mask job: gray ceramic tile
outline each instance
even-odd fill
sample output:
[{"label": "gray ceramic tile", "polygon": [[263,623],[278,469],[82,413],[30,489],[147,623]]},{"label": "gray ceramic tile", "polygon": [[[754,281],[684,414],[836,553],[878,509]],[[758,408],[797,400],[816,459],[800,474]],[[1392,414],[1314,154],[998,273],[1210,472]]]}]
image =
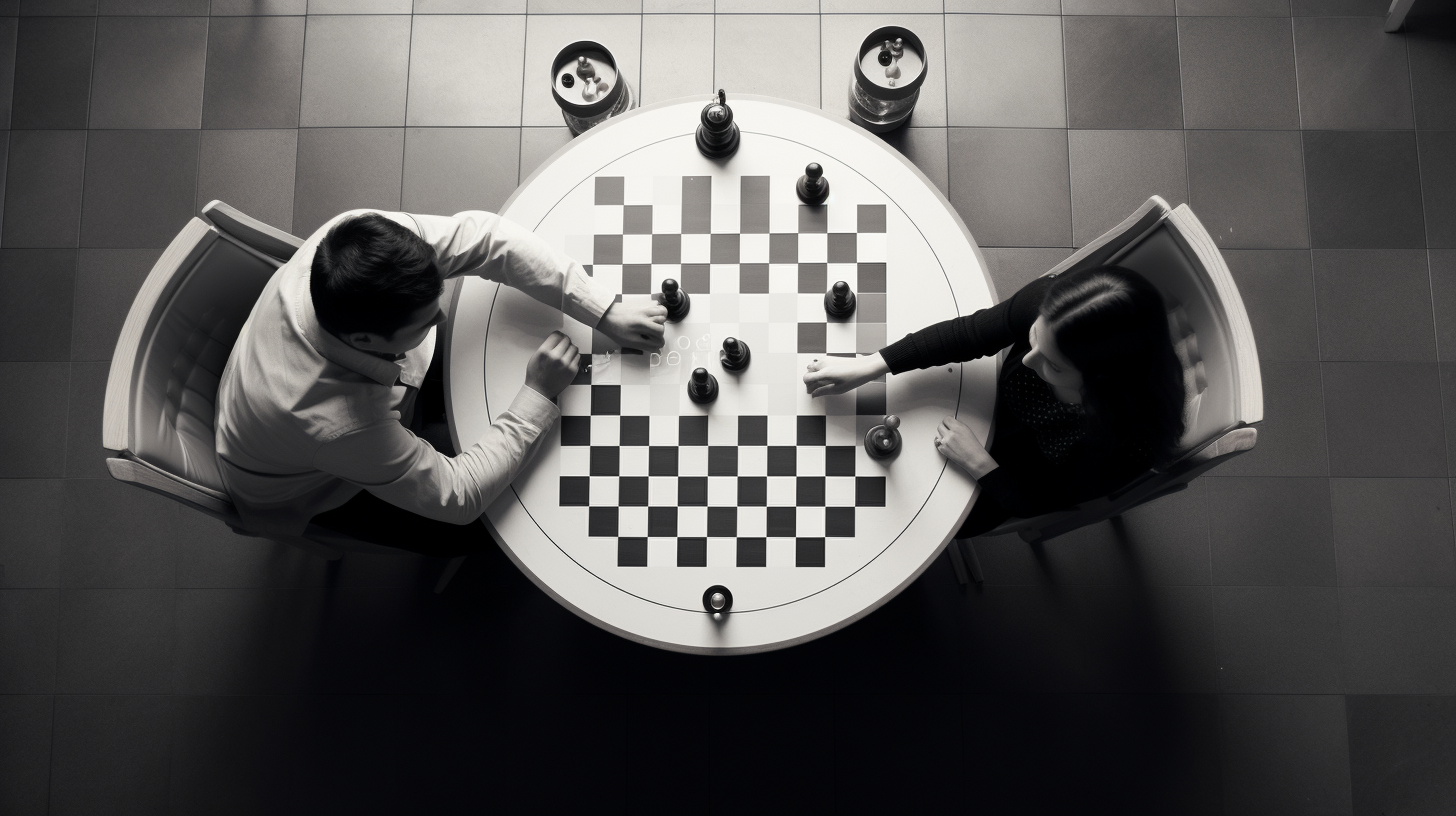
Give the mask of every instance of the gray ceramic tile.
[{"label": "gray ceramic tile", "polygon": [[572,134],[564,125],[559,127],[537,127],[521,129],[521,154],[519,174],[522,183],[550,157],[563,147],[571,142]]},{"label": "gray ceramic tile", "polygon": [[1066,15],[1172,15],[1176,12],[1174,0],[1062,0],[1062,13]]},{"label": "gray ceramic tile", "polygon": [[1258,438],[1255,448],[1221,465],[1213,472],[1213,476],[1324,476],[1329,474],[1329,448],[1321,366],[1312,362],[1281,362],[1262,360],[1261,367],[1263,382],[1264,420],[1257,426]]},{"label": "gray ceramic tile", "polygon": [[[873,14],[894,12],[908,14],[917,14],[930,13],[939,14],[945,11],[943,0],[907,0],[903,3],[899,0],[820,0],[817,10],[822,14]],[[863,34],[868,34],[870,30],[866,30]],[[911,28],[919,34],[919,30]]]},{"label": "gray ceramic tile", "polygon": [[6,247],[76,247],[78,240],[87,134],[83,131],[17,131],[10,135],[5,195],[6,202],[2,244]]},{"label": "gray ceramic tile", "polygon": [[102,430],[105,391],[110,367],[110,362],[72,363],[68,403],[65,474],[67,478],[84,478],[101,479],[110,478],[105,461],[113,453],[102,448]]},{"label": "gray ceramic tile", "polygon": [[1317,360],[1319,355],[1319,332],[1316,324],[1315,297],[1310,253],[1302,250],[1224,250],[1222,254],[1236,283],[1254,331],[1259,359],[1276,361]]},{"label": "gray ceramic tile", "polygon": [[0,777],[6,778],[6,785],[0,789],[0,811],[19,815],[45,814],[48,809],[54,698],[48,695],[7,695],[0,698],[0,732],[7,734],[7,739],[0,743]]},{"label": "gray ceramic tile", "polygon": [[1159,195],[1174,207],[1187,201],[1187,177],[1183,133],[1179,131],[1069,131],[1073,234],[1074,244],[1081,247],[1121,222],[1153,195]]},{"label": "gray ceramic tile", "polygon": [[56,668],[56,690],[68,694],[165,694],[171,691],[172,642],[175,635],[177,602],[175,590],[101,589],[70,589],[61,591]]},{"label": "gray ceramic tile", "polygon": [[165,248],[193,215],[197,184],[199,131],[91,131],[87,147],[87,171],[81,229],[81,245],[87,247],[118,248]]},{"label": "gray ceramic tile", "polygon": [[202,122],[206,128],[289,128],[298,126],[305,23],[302,17],[233,17],[212,19],[209,31]]},{"label": "gray ceramic tile", "polygon": [[1290,0],[1293,16],[1375,16],[1384,17],[1389,5],[1383,0]]},{"label": "gray ceramic tile", "polygon": [[64,462],[64,422],[70,366],[64,363],[0,363],[0,429],[0,446],[7,454],[0,458],[0,478],[41,478],[62,476]]},{"label": "gray ceramic tile", "polygon": [[1017,14],[1038,15],[1057,15],[1061,13],[1060,0],[945,0],[945,13]]},{"label": "gray ceramic tile", "polygon": [[10,137],[10,133],[6,132],[0,140],[0,224],[3,224],[4,208],[4,197],[5,175],[8,166],[8,160]]},{"label": "gray ceramic tile", "polygon": [[710,14],[714,12],[714,0],[642,0],[642,13],[703,13]]},{"label": "gray ceramic tile", "polygon": [[1456,250],[1430,250],[1428,256],[1431,276],[1438,355],[1442,361],[1456,361]]},{"label": "gray ceramic tile", "polygon": [[1071,244],[1070,184],[1066,131],[1055,130],[977,129],[953,128],[949,131],[951,200],[981,246],[1064,246]]},{"label": "gray ceramic tile", "polygon": [[1347,733],[1345,699],[1337,695],[1225,695],[1219,699],[1224,812],[1251,814],[1321,813],[1351,814],[1351,780]]},{"label": "gray ceramic tile", "polygon": [[21,0],[20,15],[56,16],[84,16],[97,14],[98,0]]},{"label": "gray ceramic tile", "polygon": [[1285,17],[1290,15],[1289,0],[1177,0],[1177,13],[1181,16]]},{"label": "gray ceramic tile", "polygon": [[531,14],[578,14],[583,13],[632,14],[641,13],[642,0],[605,0],[605,2],[593,2],[593,0],[528,0],[527,11]]},{"label": "gray ceramic tile", "polygon": [[180,505],[172,500],[133,485],[108,479],[71,479],[66,482],[64,502],[65,514],[61,560],[61,585],[65,588],[170,588],[175,584],[175,542],[171,535]]},{"label": "gray ceramic tile", "polygon": [[1061,20],[1049,17],[948,15],[945,22],[947,55],[946,84],[948,122],[955,126],[1065,127],[1067,122]]},{"label": "gray ceramic tile", "polygon": [[1450,37],[1431,34],[1408,33],[1401,35],[1406,39],[1410,66],[1416,125],[1423,129],[1456,129],[1456,103],[1451,102],[1456,96],[1456,44]]},{"label": "gray ceramic tile", "polygon": [[911,160],[921,172],[925,174],[943,195],[948,195],[948,129],[906,126],[880,136],[883,140]]},{"label": "gray ceramic tile", "polygon": [[770,0],[716,0],[715,11],[720,14],[772,14],[779,13],[812,14],[819,12],[818,0],[792,0],[788,2],[776,4]]},{"label": "gray ceramic tile", "polygon": [[1068,17],[1063,20],[1067,83],[1068,117],[1069,127],[1112,129],[1173,128],[1183,127],[1177,24],[1173,18],[1143,17]]},{"label": "gray ceramic tile", "polygon": [[1320,332],[1321,359],[1369,361],[1388,360],[1436,360],[1435,339],[1432,322],[1432,290],[1425,250],[1318,250],[1312,253]]},{"label": "gray ceramic tile", "polygon": [[100,0],[98,11],[99,15],[132,15],[141,16],[180,15],[207,16],[210,7],[209,0]]},{"label": "gray ceramic tile", "polygon": [[647,104],[694,94],[706,99],[713,89],[713,61],[702,54],[702,44],[713,40],[714,17],[698,14],[677,15],[645,15],[642,22],[642,83],[640,88],[642,104]]},{"label": "gray ceramic tile", "polygon": [[[776,14],[754,15],[721,15],[715,18],[714,87],[727,89],[731,92],[771,95],[815,107],[821,106],[821,87],[820,22],[817,16]],[[792,48],[781,48],[780,43],[795,43]]]},{"label": "gray ceramic tile", "polygon": [[211,13],[213,17],[226,16],[292,15],[303,15],[307,13],[307,0],[211,0]]},{"label": "gray ceramic tile", "polygon": [[447,214],[468,210],[498,211],[516,187],[520,146],[518,128],[455,129],[451,128],[413,128],[406,131],[402,205],[404,211]]},{"label": "gray ceramic tile", "polygon": [[197,191],[193,211],[198,212],[211,200],[221,200],[266,223],[286,231],[291,230],[298,137],[296,130],[203,130],[201,138]]},{"label": "gray ceramic tile", "polygon": [[0,646],[7,658],[0,665],[0,694],[47,694],[54,691],[57,642],[57,589],[2,589],[0,593]]},{"label": "gray ceramic tile", "polygon": [[[413,10],[415,14],[522,14],[527,12],[527,0],[415,0]],[[705,12],[712,13],[711,3]]]},{"label": "gray ceramic tile", "polygon": [[293,214],[293,234],[306,237],[332,216],[350,209],[368,207],[396,211],[400,205],[404,144],[404,129],[306,129],[299,132],[298,163]]},{"label": "gray ceramic tile", "polygon": [[410,40],[410,18],[401,16],[338,16],[310,18],[305,37],[300,125],[304,127],[361,126],[400,126],[405,122]]},{"label": "gray ceramic tile", "polygon": [[1333,479],[1332,484],[1333,522],[1341,586],[1456,586],[1456,548],[1453,543],[1449,485],[1446,479]]},{"label": "gray ceramic tile", "polygon": [[412,9],[412,0],[308,0],[308,13],[312,15],[395,14],[409,14]]},{"label": "gray ceramic tile", "polygon": [[[963,727],[967,717],[963,711],[950,712],[942,709],[943,699],[933,695],[906,695],[850,696],[834,701],[829,711],[836,720],[850,710],[856,711],[865,730],[853,733],[836,732],[835,744],[829,745],[831,766],[847,780],[856,780],[845,786],[865,812],[888,812],[901,805],[909,812],[942,812],[956,809],[946,791],[922,790],[910,791],[888,781],[913,768],[922,768],[930,774],[954,773],[953,769],[963,762],[963,745],[936,746],[934,739],[927,734],[897,756],[875,755],[872,746],[897,734],[920,730],[907,722],[941,721],[949,728]],[[883,778],[877,778],[879,768],[886,772]],[[813,810],[802,805],[795,810]]]},{"label": "gray ceramic tile", "polygon": [[11,119],[17,50],[17,40],[18,18],[11,16],[0,18],[0,124],[7,129],[11,126]]},{"label": "gray ceramic tile", "polygon": [[[642,18],[637,15],[532,15],[527,19],[525,66],[539,66],[527,72],[523,88],[521,124],[531,126],[559,126],[563,124],[562,113],[552,96],[550,78],[546,73],[553,59],[566,46],[579,40],[591,40],[603,45],[613,54],[621,74],[626,76],[634,89],[641,89]],[[705,42],[699,59],[708,59]],[[813,62],[817,67],[817,47]],[[812,86],[817,90],[817,75]]]},{"label": "gray ceramic tile", "polygon": [[1230,131],[1202,131],[1186,133],[1189,183],[1189,203],[1220,248],[1303,248],[1309,246],[1302,151],[1299,133],[1288,132]]},{"label": "gray ceramic tile", "polygon": [[1441,813],[1456,810],[1456,776],[1449,771],[1456,763],[1456,745],[1449,736],[1456,731],[1456,697],[1411,696],[1401,695],[1362,696],[1350,695],[1347,700],[1350,765],[1355,812],[1361,814],[1400,813]]},{"label": "gray ceramic tile", "polygon": [[1420,160],[1421,186],[1423,194],[1427,242],[1430,247],[1456,247],[1456,131],[1421,132],[1418,137]]},{"label": "gray ceramic tile", "polygon": [[1341,628],[1344,657],[1344,675],[1347,693],[1372,694],[1456,694],[1456,587],[1353,587],[1340,589]]},{"label": "gray ceramic tile", "polygon": [[1410,77],[1403,40],[1384,33],[1382,20],[1374,18],[1298,18],[1293,21],[1299,77],[1300,108],[1303,127],[1315,129],[1413,128]]},{"label": "gray ceramic tile", "polygon": [[74,250],[0,249],[0,361],[54,361],[69,359],[70,349],[72,295],[75,281],[76,254]]},{"label": "gray ceramic tile", "polygon": [[1070,256],[1073,251],[1069,248],[986,248],[983,252],[999,300],[1005,300],[1025,285],[1045,273]]},{"label": "gray ceramic tile", "polygon": [[1296,129],[1300,125],[1291,24],[1287,19],[1268,18],[1194,17],[1178,20],[1183,102],[1187,128]]},{"label": "gray ceramic tile", "polygon": [[[414,21],[410,49],[407,124],[414,126],[514,126],[520,124],[526,18],[519,15],[427,16]],[[487,50],[478,46],[483,42],[493,43]]]},{"label": "gray ceramic tile", "polygon": [[168,802],[167,786],[172,702],[169,696],[65,696],[58,697],[55,706],[50,801],[51,814],[128,813],[166,813]]},{"label": "gray ceramic tile", "polygon": [[0,579],[0,588],[55,588],[59,586],[59,551],[63,494],[61,480],[0,479],[0,565],[4,566]]},{"label": "gray ceramic tile", "polygon": [[1422,248],[1426,246],[1415,133],[1406,131],[1358,132],[1311,131],[1303,133],[1312,246],[1324,248]]},{"label": "gray ceramic tile", "polygon": [[175,711],[169,786],[173,812],[202,813],[225,811],[282,813],[299,804],[302,771],[307,749],[299,738],[299,722],[308,722],[318,714],[312,700],[300,697],[175,697]]},{"label": "gray ceramic tile", "polygon": [[198,128],[201,120],[208,19],[197,17],[148,18],[132,17],[100,17],[97,26],[90,119],[90,128]]},{"label": "gray ceramic tile", "polygon": [[23,19],[19,27],[15,71],[12,127],[30,129],[58,128],[85,128],[87,124],[96,22],[94,18],[35,17]]},{"label": "gray ceramic tile", "polygon": [[1435,363],[1322,363],[1326,413],[1329,434],[1331,475],[1341,477],[1442,477],[1447,475],[1442,436],[1439,376]]},{"label": "gray ceramic tile", "polygon": [[[1443,408],[1446,430],[1446,446],[1448,462],[1448,473],[1456,474],[1456,363],[1441,363],[1439,367],[1440,371]],[[1453,498],[1456,498],[1456,479],[1452,479]]]},{"label": "gray ceramic tile", "polygon": [[929,68],[909,124],[920,127],[943,126],[947,123],[946,98],[946,40],[943,14],[917,15],[908,13],[914,6],[892,14],[866,15],[821,14],[821,107],[828,114],[849,117],[849,87],[854,78],[852,68],[859,47],[866,35],[882,26],[897,25],[909,29],[920,37],[928,52]]},{"label": "gray ceramic tile", "polygon": [[1342,689],[1338,591],[1332,587],[1214,587],[1213,594],[1217,631],[1220,691],[1238,694],[1303,694],[1340,693]]},{"label": "gray ceramic tile", "polygon": [[1329,490],[1326,479],[1229,477],[1208,480],[1214,584],[1221,586],[1334,586],[1336,577]]},{"label": "gray ceramic tile", "polygon": [[89,249],[80,251],[77,263],[75,305],[72,322],[71,357],[73,361],[110,362],[130,307],[145,278],[161,254],[160,250],[122,250]]}]

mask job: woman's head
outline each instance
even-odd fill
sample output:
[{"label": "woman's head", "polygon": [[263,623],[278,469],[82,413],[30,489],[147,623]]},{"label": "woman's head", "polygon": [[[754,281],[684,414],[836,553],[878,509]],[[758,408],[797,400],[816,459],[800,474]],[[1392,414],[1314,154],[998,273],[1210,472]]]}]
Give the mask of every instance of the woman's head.
[{"label": "woman's head", "polygon": [[1044,333],[1025,363],[1051,384],[1080,389],[1087,412],[1122,444],[1140,445],[1159,460],[1171,453],[1184,431],[1183,410],[1185,395],[1181,367],[1171,346],[1165,305],[1159,291],[1139,274],[1120,267],[1104,266],[1064,274],[1047,290],[1033,334]]}]

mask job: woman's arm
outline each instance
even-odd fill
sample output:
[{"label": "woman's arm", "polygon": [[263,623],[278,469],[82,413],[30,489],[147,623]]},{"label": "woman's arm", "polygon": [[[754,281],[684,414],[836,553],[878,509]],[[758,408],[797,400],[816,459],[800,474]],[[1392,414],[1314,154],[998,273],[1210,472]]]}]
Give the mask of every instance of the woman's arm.
[{"label": "woman's arm", "polygon": [[842,394],[889,373],[889,368],[880,353],[857,358],[828,356],[817,358],[808,365],[804,377],[806,388],[811,397],[818,397]]},{"label": "woman's arm", "polygon": [[1037,316],[1046,291],[1053,279],[1044,276],[1026,285],[1005,301],[972,314],[941,322],[915,332],[881,350],[879,354],[892,373],[972,360],[992,355],[1024,338]]}]

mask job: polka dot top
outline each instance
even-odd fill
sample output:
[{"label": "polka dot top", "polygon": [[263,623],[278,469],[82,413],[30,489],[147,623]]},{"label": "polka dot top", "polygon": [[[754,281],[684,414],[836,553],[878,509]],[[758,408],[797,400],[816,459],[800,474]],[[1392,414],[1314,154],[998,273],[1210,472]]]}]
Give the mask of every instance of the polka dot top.
[{"label": "polka dot top", "polygon": [[1019,422],[1033,433],[1042,454],[1051,462],[1059,464],[1066,461],[1074,445],[1087,435],[1084,410],[1081,405],[1068,404],[1057,399],[1050,386],[1030,369],[1017,364],[1013,371],[1002,380],[1000,397],[1005,403],[1005,407]]}]

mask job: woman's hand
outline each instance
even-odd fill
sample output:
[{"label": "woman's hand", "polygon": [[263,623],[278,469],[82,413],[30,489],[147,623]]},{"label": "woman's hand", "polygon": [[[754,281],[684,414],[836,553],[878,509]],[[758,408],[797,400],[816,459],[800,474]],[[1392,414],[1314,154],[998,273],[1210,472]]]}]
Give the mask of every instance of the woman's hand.
[{"label": "woman's hand", "polygon": [[877,354],[856,358],[826,356],[816,359],[808,365],[804,377],[807,392],[814,398],[845,393],[890,372],[881,355]]},{"label": "woman's hand", "polygon": [[969,426],[951,416],[947,416],[938,427],[935,442],[937,451],[951,461],[966,470],[972,478],[979,479],[999,466]]}]

